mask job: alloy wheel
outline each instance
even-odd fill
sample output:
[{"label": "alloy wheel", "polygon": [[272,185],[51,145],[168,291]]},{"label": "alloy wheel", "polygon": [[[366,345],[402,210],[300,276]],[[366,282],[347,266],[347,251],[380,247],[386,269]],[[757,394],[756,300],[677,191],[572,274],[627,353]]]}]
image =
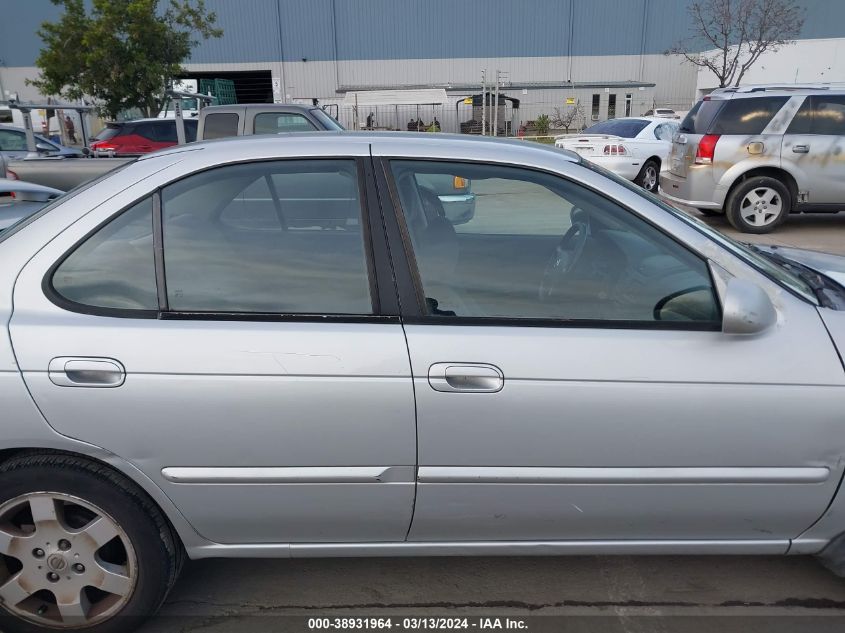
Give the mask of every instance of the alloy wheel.
[{"label": "alloy wheel", "polygon": [[125,531],[101,509],[77,497],[56,492],[37,492],[19,496],[0,505],[0,601],[7,611],[27,620],[56,628],[88,626],[109,618],[120,610],[130,598],[137,582],[137,562],[133,547]]},{"label": "alloy wheel", "polygon": [[783,207],[783,201],[780,194],[774,189],[767,187],[759,187],[751,190],[744,196],[740,204],[740,217],[751,226],[758,227],[767,226],[777,221],[781,214]]},{"label": "alloy wheel", "polygon": [[657,182],[657,171],[655,167],[651,165],[647,166],[643,175],[642,183],[644,188],[648,191],[652,191],[656,188]]}]

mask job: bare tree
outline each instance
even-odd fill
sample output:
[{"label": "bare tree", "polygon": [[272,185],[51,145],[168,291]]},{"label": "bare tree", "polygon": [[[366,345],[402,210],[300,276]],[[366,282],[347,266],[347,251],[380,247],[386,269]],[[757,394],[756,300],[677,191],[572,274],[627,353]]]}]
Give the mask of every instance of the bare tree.
[{"label": "bare tree", "polygon": [[776,51],[782,46],[790,43],[798,37],[804,22],[804,11],[792,0],[696,0],[687,7],[692,23],[690,36],[676,44],[668,53],[683,55],[692,64],[709,70],[719,79],[719,87],[738,86],[749,68],[767,51]]},{"label": "bare tree", "polygon": [[580,100],[573,105],[568,106],[563,110],[557,107],[553,108],[553,113],[551,117],[551,123],[558,129],[562,128],[568,133],[571,127],[578,121],[583,121],[584,117],[584,110]]}]

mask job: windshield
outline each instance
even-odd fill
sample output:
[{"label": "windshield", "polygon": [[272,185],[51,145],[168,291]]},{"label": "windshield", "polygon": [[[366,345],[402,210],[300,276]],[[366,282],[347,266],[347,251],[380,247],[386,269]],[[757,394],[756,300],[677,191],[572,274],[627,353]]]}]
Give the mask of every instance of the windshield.
[{"label": "windshield", "polygon": [[815,305],[819,304],[816,294],[812,287],[798,276],[741,243],[736,241],[713,229],[703,222],[683,212],[668,204],[656,196],[627,180],[589,161],[581,161],[583,166],[609,178],[640,196],[655,204],[703,234],[784,287]]},{"label": "windshield", "polygon": [[615,119],[601,122],[587,128],[582,132],[585,134],[604,134],[628,138],[634,138],[644,129],[649,125],[650,121],[639,119]]},{"label": "windshield", "polygon": [[315,108],[311,110],[312,115],[324,126],[326,130],[339,131],[343,131],[345,128],[336,120],[320,108]]}]

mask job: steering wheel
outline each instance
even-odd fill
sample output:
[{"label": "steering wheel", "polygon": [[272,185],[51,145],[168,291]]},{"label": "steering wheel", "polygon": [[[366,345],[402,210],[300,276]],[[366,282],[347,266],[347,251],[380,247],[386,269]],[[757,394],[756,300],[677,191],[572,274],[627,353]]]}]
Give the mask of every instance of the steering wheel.
[{"label": "steering wheel", "polygon": [[575,268],[584,250],[590,231],[589,217],[583,210],[576,208],[571,213],[572,224],[557,245],[554,253],[549,259],[543,274],[539,289],[539,301],[550,301],[556,293],[559,282]]}]

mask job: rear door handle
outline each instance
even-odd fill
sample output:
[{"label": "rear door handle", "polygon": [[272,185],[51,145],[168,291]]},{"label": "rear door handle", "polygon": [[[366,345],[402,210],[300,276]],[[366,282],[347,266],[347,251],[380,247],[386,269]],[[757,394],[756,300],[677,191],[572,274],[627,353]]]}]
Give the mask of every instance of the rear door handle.
[{"label": "rear door handle", "polygon": [[791,150],[795,153],[808,153],[810,148],[809,149],[809,145],[794,145]]},{"label": "rear door handle", "polygon": [[123,384],[125,380],[125,369],[119,361],[110,358],[86,357],[58,357],[51,360],[49,364],[48,373],[51,382],[59,386],[70,387],[85,387],[106,388],[117,387]]},{"label": "rear door handle", "polygon": [[428,377],[430,386],[436,391],[449,392],[491,393],[500,391],[504,385],[504,376],[501,370],[494,365],[481,363],[454,363],[435,363],[430,367]]}]

